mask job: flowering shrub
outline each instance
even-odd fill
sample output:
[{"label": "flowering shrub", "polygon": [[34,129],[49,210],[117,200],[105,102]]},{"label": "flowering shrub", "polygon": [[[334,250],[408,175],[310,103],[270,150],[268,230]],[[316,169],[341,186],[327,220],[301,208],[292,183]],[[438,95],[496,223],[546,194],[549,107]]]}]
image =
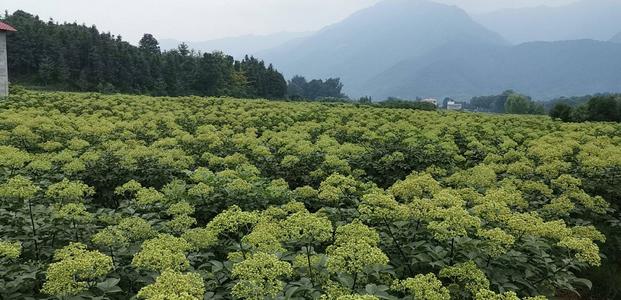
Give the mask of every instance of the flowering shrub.
[{"label": "flowering shrub", "polygon": [[325,103],[294,103],[189,97],[179,98],[63,93],[25,92],[0,101],[0,299],[90,298],[96,299],[314,299],[337,300],[410,299],[545,299],[567,294],[607,293],[599,298],[611,298],[620,286],[609,273],[619,266],[620,225],[617,210],[621,196],[621,126],[617,124],[560,124],[546,117],[508,116],[400,110]]}]

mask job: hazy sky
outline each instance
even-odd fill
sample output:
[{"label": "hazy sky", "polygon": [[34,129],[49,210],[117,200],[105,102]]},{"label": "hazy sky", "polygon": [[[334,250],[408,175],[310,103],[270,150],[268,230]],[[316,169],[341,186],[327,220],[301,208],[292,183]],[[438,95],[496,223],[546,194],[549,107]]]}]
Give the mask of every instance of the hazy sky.
[{"label": "hazy sky", "polygon": [[[313,31],[340,20],[358,10],[371,5],[381,0],[166,0],[105,0],[101,1],[81,0],[1,0],[0,9],[7,9],[11,12],[21,9],[40,16],[44,20],[51,18],[61,22],[66,21],[97,25],[100,30],[122,35],[125,40],[134,43],[145,33],[153,33],[158,39],[171,38],[188,41],[197,41],[248,34],[266,34],[284,31]],[[511,7],[519,7],[543,5],[557,5],[572,2],[576,0],[436,0],[457,5],[471,12],[475,13]]]}]

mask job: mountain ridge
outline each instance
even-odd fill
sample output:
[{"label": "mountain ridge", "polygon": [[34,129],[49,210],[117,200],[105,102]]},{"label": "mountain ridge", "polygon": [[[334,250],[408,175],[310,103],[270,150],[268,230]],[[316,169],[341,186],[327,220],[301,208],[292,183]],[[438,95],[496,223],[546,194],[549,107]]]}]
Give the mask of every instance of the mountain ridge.
[{"label": "mountain ridge", "polygon": [[621,44],[584,39],[585,40],[547,42],[531,42],[513,46],[499,46],[493,47],[478,45],[448,49],[439,49],[425,57],[403,62],[386,71],[367,83],[366,88],[362,92],[378,99],[393,96],[408,98],[421,97],[450,97],[460,100],[466,100],[476,95],[496,94],[508,89],[512,89],[543,100],[569,95],[591,94],[604,91],[611,92],[621,92],[621,77],[618,72],[621,68],[621,59],[616,58],[621,51]]},{"label": "mountain ridge", "polygon": [[515,44],[534,41],[551,41],[585,39],[592,39],[606,41],[621,30],[621,1],[613,0],[583,0],[560,6],[543,6],[500,10],[482,14],[473,15],[474,19],[481,24],[498,33],[511,42]]},{"label": "mountain ridge", "polygon": [[[424,0],[409,1],[405,0],[387,0],[355,13],[341,22],[328,26],[299,42],[282,48],[277,48],[258,53],[259,57],[272,63],[288,77],[298,74],[313,78],[340,77],[345,83],[346,93],[352,94],[370,78],[399,62],[414,56],[423,55],[437,47],[459,40],[464,41],[473,39],[486,44],[506,44],[507,42],[499,35],[474,22],[465,11],[457,7]],[[424,27],[425,31],[418,30]]]},{"label": "mountain ridge", "polygon": [[[252,34],[201,41],[185,41],[189,48],[204,52],[222,51],[239,59],[247,55],[254,55],[258,52],[280,46],[293,40],[299,39],[312,34],[312,32],[281,32],[277,33],[264,35],[252,35]],[[175,39],[161,39],[160,44],[162,50],[170,50],[175,49],[183,42]]]}]

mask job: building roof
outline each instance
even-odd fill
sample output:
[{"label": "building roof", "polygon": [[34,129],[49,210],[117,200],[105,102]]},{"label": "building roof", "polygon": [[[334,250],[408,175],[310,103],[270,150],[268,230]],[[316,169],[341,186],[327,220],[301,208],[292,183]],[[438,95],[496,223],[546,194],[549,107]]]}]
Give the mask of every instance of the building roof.
[{"label": "building roof", "polygon": [[9,25],[0,21],[0,31],[6,31],[13,32],[17,31],[16,29]]}]

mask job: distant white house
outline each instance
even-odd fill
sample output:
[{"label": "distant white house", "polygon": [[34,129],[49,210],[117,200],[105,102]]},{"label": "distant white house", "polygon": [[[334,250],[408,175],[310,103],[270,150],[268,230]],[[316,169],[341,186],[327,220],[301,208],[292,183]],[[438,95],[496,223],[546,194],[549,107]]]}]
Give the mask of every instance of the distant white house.
[{"label": "distant white house", "polygon": [[436,106],[437,108],[438,106],[438,100],[434,98],[425,98],[427,99],[423,99],[419,101],[424,102],[430,103]]},{"label": "distant white house", "polygon": [[461,103],[457,103],[453,101],[448,101],[447,104],[447,110],[461,110],[463,109],[463,105]]}]

